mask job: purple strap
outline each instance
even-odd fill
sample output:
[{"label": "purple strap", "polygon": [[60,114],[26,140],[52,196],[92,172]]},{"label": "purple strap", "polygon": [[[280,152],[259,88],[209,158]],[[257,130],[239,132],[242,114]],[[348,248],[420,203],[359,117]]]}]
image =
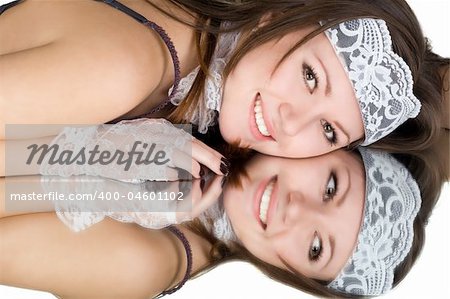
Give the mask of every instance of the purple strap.
[{"label": "purple strap", "polygon": [[166,295],[171,294],[177,291],[189,280],[192,269],[192,251],[189,242],[185,236],[179,229],[172,225],[168,227],[168,230],[172,232],[183,244],[186,253],[187,261],[187,267],[186,272],[183,278],[180,283],[171,289],[167,290],[164,291],[154,298],[160,298]]},{"label": "purple strap", "polygon": [[178,88],[181,78],[180,65],[178,56],[176,50],[172,41],[163,28],[151,21],[150,21],[140,14],[119,2],[115,0],[94,0],[96,1],[100,1],[105,3],[127,14],[145,26],[155,31],[159,35],[166,45],[170,53],[173,62],[174,70],[174,79],[173,88],[168,98],[159,105],[148,112],[135,117],[136,118],[142,118],[147,117],[159,111],[165,107],[169,104],[171,99],[174,95]]},{"label": "purple strap", "polygon": [[0,15],[5,11],[22,2],[24,0],[16,0],[2,5],[0,5]]}]

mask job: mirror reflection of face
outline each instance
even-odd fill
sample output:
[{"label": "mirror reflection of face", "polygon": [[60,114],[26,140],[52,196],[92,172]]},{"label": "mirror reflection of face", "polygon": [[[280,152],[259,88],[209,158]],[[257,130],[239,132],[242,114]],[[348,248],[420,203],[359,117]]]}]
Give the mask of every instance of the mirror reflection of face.
[{"label": "mirror reflection of face", "polygon": [[224,205],[238,239],[252,254],[264,261],[281,268],[302,274],[311,278],[323,280],[333,280],[340,272],[348,260],[354,249],[359,231],[363,212],[365,193],[365,175],[362,161],[358,153],[340,150],[330,154],[308,159],[290,159],[260,155],[251,160],[246,168],[249,177],[241,177],[242,188],[228,186],[224,191]]},{"label": "mirror reflection of face", "polygon": [[351,82],[327,37],[323,32],[297,49],[276,68],[280,60],[295,44],[315,28],[311,27],[290,33],[279,39],[265,43],[249,52],[241,59],[225,81],[223,99],[219,117],[219,122],[221,133],[227,142],[238,142],[241,147],[249,147],[259,152],[275,156],[300,158],[320,155],[346,146],[364,137],[364,129],[359,107]]}]

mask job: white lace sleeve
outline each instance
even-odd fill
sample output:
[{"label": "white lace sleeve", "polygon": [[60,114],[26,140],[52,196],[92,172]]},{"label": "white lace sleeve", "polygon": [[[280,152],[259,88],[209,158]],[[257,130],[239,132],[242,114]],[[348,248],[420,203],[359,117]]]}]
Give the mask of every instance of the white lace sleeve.
[{"label": "white lace sleeve", "polygon": [[55,210],[56,214],[61,221],[73,231],[78,232],[87,228],[103,220],[107,213],[103,212],[97,206],[99,202],[91,202],[83,200],[70,200],[69,197],[75,195],[86,196],[94,193],[97,188],[101,188],[102,180],[81,176],[75,176],[68,179],[55,176],[42,176],[40,182],[45,193],[50,194],[50,192],[54,192],[56,194],[62,194],[66,195],[64,200],[58,201],[54,201]]},{"label": "white lace sleeve", "polygon": [[[176,127],[165,119],[137,119],[124,121],[113,125],[102,125],[86,127],[66,127],[51,143],[49,152],[45,156],[40,166],[40,174],[45,175],[56,175],[66,177],[76,175],[84,175],[99,176],[136,183],[148,180],[169,181],[178,179],[178,172],[174,168],[180,165],[191,165],[191,161],[180,161],[192,158],[191,149],[191,142],[193,138],[189,133]],[[190,173],[190,169],[185,169]]]},{"label": "white lace sleeve", "polygon": [[[73,231],[79,232],[101,221],[106,217],[125,223],[134,223],[147,228],[158,229],[192,219],[191,214],[192,209],[191,204],[192,182],[188,181],[164,182],[153,182],[149,181],[137,184],[118,181],[104,178],[85,176],[72,177],[68,179],[54,176],[43,176],[41,180],[41,186],[45,192],[52,192],[65,195],[63,200],[54,202],[56,213],[59,219]],[[168,194],[177,194],[183,193],[183,200],[165,200],[164,196]]]}]

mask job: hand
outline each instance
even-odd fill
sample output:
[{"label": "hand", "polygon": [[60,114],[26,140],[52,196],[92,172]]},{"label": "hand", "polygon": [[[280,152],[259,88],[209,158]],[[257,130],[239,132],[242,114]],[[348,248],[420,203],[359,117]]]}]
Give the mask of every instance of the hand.
[{"label": "hand", "polygon": [[[64,200],[54,201],[56,213],[60,220],[73,230],[77,232],[85,229],[101,221],[107,216],[118,221],[137,224],[148,228],[157,229],[191,220],[198,216],[215,202],[219,198],[222,191],[221,183],[223,176],[213,176],[206,184],[202,184],[200,180],[172,182],[147,182],[139,184],[133,184],[102,178],[82,176],[67,179],[51,176],[43,176],[41,180],[42,190],[49,193],[64,195]],[[74,195],[87,200],[67,200]]]},{"label": "hand", "polygon": [[[227,174],[229,166],[221,154],[201,142],[185,131],[176,127],[165,119],[138,119],[124,121],[111,125],[102,125],[79,128],[67,127],[53,140],[51,147],[56,146],[58,154],[52,159],[51,155],[46,155],[40,168],[40,173],[44,175],[57,175],[61,176],[84,175],[100,176],[130,182],[142,182],[147,180],[160,181],[171,181],[180,179],[177,169],[185,170],[195,178],[201,178],[201,163],[219,175]],[[69,160],[62,157],[62,151],[71,152],[73,157],[79,157],[70,163],[60,163]],[[81,156],[82,151],[84,155],[84,163]]]}]

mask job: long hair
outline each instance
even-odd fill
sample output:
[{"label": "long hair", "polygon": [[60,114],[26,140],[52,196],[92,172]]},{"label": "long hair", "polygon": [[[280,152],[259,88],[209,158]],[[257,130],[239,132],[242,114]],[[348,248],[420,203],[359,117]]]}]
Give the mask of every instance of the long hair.
[{"label": "long hair", "polygon": [[[410,251],[403,261],[396,269],[394,273],[394,287],[398,285],[408,274],[421,252],[425,241],[425,229],[432,211],[436,204],[443,184],[447,179],[448,172],[444,167],[449,163],[442,163],[442,157],[435,152],[439,151],[437,143],[425,151],[418,152],[414,155],[406,154],[394,154],[395,158],[407,167],[419,186],[422,199],[422,204],[413,225],[414,233],[413,243]],[[194,274],[194,277],[201,275],[223,263],[231,261],[243,261],[251,263],[255,266],[262,272],[272,279],[304,292],[323,297],[339,297],[343,298],[356,296],[339,293],[331,289],[327,288],[328,281],[323,281],[312,279],[300,274],[284,270],[263,261],[256,257],[239,243],[225,243],[213,236],[205,226],[197,219],[185,224],[184,225],[192,231],[209,241],[213,245],[209,255],[210,263],[205,268]],[[244,163],[234,163],[237,165],[230,181],[234,186],[239,185],[239,181],[235,178],[240,175],[245,175]]]},{"label": "long hair", "polygon": [[[290,32],[327,20],[328,24],[313,31],[288,51],[283,59],[311,38],[334,25],[350,19],[366,17],[383,19],[387,23],[392,39],[394,51],[405,60],[411,70],[414,83],[414,94],[421,102],[422,106],[420,114],[416,118],[408,120],[393,132],[371,146],[393,152],[411,152],[425,149],[436,140],[439,133],[444,81],[439,71],[448,68],[450,60],[433,53],[429,42],[424,36],[418,21],[409,5],[403,0],[285,0],[281,1],[265,0],[211,0],[168,0],[174,5],[195,16],[197,21],[193,23],[177,18],[159,8],[163,13],[197,29],[197,50],[201,68],[186,99],[170,114],[169,119],[174,122],[186,122],[199,103],[208,73],[208,69],[216,44],[218,33],[238,30],[244,33],[242,39],[233,53],[224,71],[225,78],[246,53],[264,43],[281,37]],[[250,29],[258,27],[261,19],[270,12],[271,20],[254,32]],[[226,20],[232,24],[225,29],[219,25]]]}]

